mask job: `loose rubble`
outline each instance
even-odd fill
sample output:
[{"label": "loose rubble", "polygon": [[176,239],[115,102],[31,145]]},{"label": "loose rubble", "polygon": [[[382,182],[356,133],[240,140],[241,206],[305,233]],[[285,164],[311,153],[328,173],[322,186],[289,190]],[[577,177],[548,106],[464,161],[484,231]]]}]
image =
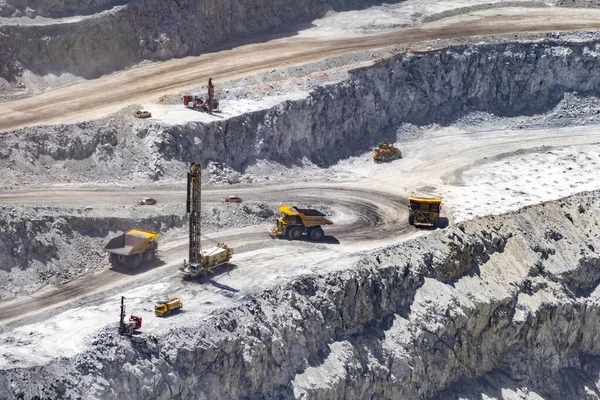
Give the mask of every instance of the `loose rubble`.
[{"label": "loose rubble", "polygon": [[[287,397],[323,399],[374,396],[393,399],[446,396],[451,387],[470,397],[480,393],[493,396],[507,380],[516,384],[507,391],[534,393],[566,398],[580,398],[586,393],[587,373],[594,370],[598,335],[597,285],[600,275],[596,274],[600,237],[594,227],[598,226],[600,192],[591,192],[536,206],[502,216],[487,217],[465,222],[428,236],[364,254],[355,267],[339,272],[304,276],[282,286],[246,298],[238,306],[216,312],[202,320],[160,335],[149,333],[136,342],[119,337],[114,330],[104,330],[90,342],[90,350],[73,360],[57,360],[36,370],[22,369],[3,371],[0,379],[14,396],[43,393],[47,396],[75,397],[81,394],[115,400],[124,396],[165,398],[173,396],[203,398]],[[569,373],[568,382],[560,377]]]},{"label": "loose rubble", "polygon": [[[79,123],[28,127],[0,133],[0,195],[7,203],[0,206],[0,303],[11,312],[0,328],[0,398],[204,399],[489,398],[600,398],[599,296],[600,149],[599,32],[574,32],[467,38],[340,54],[303,65],[292,65],[218,83],[222,111],[210,116],[182,107],[182,92],[165,95],[152,104],[152,119],[134,120],[130,114],[147,105],[133,104],[106,117]],[[500,7],[593,6],[585,1],[477,3],[471,0],[444,3],[408,1],[371,7],[365,1],[208,3],[170,2],[0,0],[0,98],[27,96],[58,85],[96,77],[147,62],[196,55],[228,39],[282,32],[300,22],[312,25],[295,33],[301,38],[358,37],[402,27],[415,26]],[[202,163],[202,184],[210,197],[201,204],[204,241],[236,243],[234,260],[203,280],[182,280],[176,269],[189,252],[184,183],[190,162]],[[133,227],[161,232],[159,262],[140,273],[129,271],[113,276],[103,246],[112,237]],[[278,205],[289,204],[319,210],[335,221],[323,242],[269,238],[266,227],[274,222]],[[418,230],[407,224],[406,197],[412,193],[444,197],[441,229]],[[129,339],[118,335],[116,325],[120,295],[128,298],[128,310],[144,317],[142,333]],[[91,200],[103,190],[122,193],[115,203],[56,204],[64,188]],[[183,298],[183,311],[167,319],[153,317],[153,303],[173,295]],[[374,164],[371,149],[383,140],[400,148],[404,157],[387,164]],[[154,206],[135,206],[137,194],[156,191],[170,197]],[[9,202],[34,190],[48,194],[46,201]],[[82,290],[63,302],[45,303],[45,296]],[[30,295],[35,309],[18,316],[18,302]],[[237,191],[244,200],[241,204],[215,202]],[[207,89],[198,86],[185,91],[198,95]]]}]

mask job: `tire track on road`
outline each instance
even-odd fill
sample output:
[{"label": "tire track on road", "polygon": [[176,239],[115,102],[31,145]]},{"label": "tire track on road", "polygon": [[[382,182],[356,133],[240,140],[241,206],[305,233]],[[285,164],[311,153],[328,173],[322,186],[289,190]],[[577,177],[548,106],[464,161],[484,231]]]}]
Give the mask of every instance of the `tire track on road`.
[{"label": "tire track on road", "polygon": [[[323,204],[352,215],[354,219],[346,223],[336,224],[326,228],[326,233],[336,238],[342,243],[377,241],[387,238],[401,238],[404,233],[412,230],[407,221],[407,198],[378,191],[316,186],[284,190],[265,191],[264,188],[257,188],[255,200],[275,203],[295,197],[295,202],[314,202],[316,198]],[[30,295],[20,297],[0,303],[0,325],[5,325],[26,317],[61,306],[88,296],[106,292],[119,286],[128,285],[141,280],[145,280],[154,275],[164,275],[166,269],[176,270],[178,257],[182,261],[187,252],[187,241],[183,240],[181,244],[172,246],[166,243],[167,249],[161,252],[162,264],[154,264],[135,271],[105,269],[87,274],[61,285],[51,286]],[[263,226],[259,226],[260,231],[247,231],[252,228],[245,228],[240,232],[231,234],[227,232],[211,234],[211,238],[203,241],[203,246],[210,245],[215,241],[224,241],[237,247],[271,240]],[[66,201],[73,196],[80,197],[77,191],[69,191],[54,193],[53,198]],[[287,241],[283,239],[280,244],[285,245]]]},{"label": "tire track on road", "polygon": [[535,32],[550,32],[600,28],[600,10],[590,10],[543,8],[522,8],[517,15],[513,9],[499,9],[489,16],[484,13],[470,13],[417,27],[405,28],[383,34],[339,39],[324,39],[300,37],[291,37],[264,42],[244,45],[228,50],[136,67],[130,70],[117,72],[94,80],[78,82],[31,97],[0,103],[0,131],[41,124],[77,122],[102,117],[128,105],[155,99],[161,96],[204,84],[209,77],[222,81],[260,73],[283,65],[294,66],[348,53],[438,39],[457,39],[469,37],[512,33]]}]

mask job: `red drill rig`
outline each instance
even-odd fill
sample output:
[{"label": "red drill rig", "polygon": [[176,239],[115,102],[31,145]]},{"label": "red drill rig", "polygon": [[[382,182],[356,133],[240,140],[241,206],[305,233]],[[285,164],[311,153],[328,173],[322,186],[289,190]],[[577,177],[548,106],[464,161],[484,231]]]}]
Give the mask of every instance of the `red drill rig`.
[{"label": "red drill rig", "polygon": [[125,310],[124,299],[125,299],[122,295],[121,304],[120,322],[119,329],[119,333],[122,335],[131,336],[137,333],[136,331],[142,327],[142,318],[132,315],[130,316],[129,321],[125,322],[126,308]]},{"label": "red drill rig", "polygon": [[201,111],[204,111],[210,114],[214,111],[219,111],[219,102],[216,98],[214,92],[214,86],[212,82],[212,78],[209,78],[208,83],[208,90],[207,97],[205,98],[201,96],[196,96],[189,94],[184,94],[183,100],[184,106],[190,108]]}]

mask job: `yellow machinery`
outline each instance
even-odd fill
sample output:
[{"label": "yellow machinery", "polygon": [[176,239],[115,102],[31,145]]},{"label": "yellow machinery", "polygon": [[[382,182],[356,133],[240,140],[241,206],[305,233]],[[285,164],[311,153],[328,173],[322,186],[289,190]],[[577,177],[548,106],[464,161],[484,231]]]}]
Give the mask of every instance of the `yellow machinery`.
[{"label": "yellow machinery", "polygon": [[124,266],[132,268],[136,268],[143,262],[149,262],[155,259],[158,245],[157,240],[159,234],[155,232],[134,228],[117,237],[111,239],[103,249],[109,253],[109,260],[113,266]]},{"label": "yellow machinery", "polygon": [[282,214],[277,218],[276,227],[269,229],[271,237],[279,237],[286,236],[291,240],[296,240],[302,238],[305,234],[309,236],[312,241],[321,241],[324,237],[324,232],[320,225],[329,225],[334,223],[325,217],[325,214],[313,209],[302,209],[292,206],[280,206],[279,210]]},{"label": "yellow machinery", "polygon": [[442,198],[421,198],[412,196],[408,198],[409,202],[409,224],[416,226],[423,226],[432,227],[437,225],[441,208]]},{"label": "yellow machinery", "polygon": [[196,277],[211,273],[215,267],[229,262],[235,251],[223,243],[218,243],[217,246],[207,250],[202,250],[201,245],[201,172],[200,165],[195,163],[191,163],[188,175],[186,212],[189,214],[189,264],[184,260],[183,265],[180,270],[184,277]]},{"label": "yellow machinery", "polygon": [[159,302],[155,306],[155,315],[161,317],[165,315],[173,312],[177,310],[181,309],[183,304],[179,298],[174,298]]},{"label": "yellow machinery", "polygon": [[374,149],[373,158],[376,163],[381,162],[385,162],[394,160],[402,158],[402,155],[399,149],[390,144],[386,144],[385,142],[380,142],[378,146]]},{"label": "yellow machinery", "polygon": [[206,250],[201,250],[199,256],[201,261],[193,263],[191,261],[189,264],[184,260],[183,266],[181,269],[182,274],[186,277],[194,277],[204,275],[212,272],[215,267],[227,263],[232,257],[234,253],[234,250],[223,243],[219,243],[215,246]]}]

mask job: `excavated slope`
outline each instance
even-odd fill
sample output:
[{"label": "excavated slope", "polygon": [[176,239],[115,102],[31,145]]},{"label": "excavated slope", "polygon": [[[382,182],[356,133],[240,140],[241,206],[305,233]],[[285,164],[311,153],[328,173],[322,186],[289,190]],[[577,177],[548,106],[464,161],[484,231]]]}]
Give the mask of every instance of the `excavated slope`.
[{"label": "excavated slope", "polygon": [[155,210],[137,209],[119,210],[101,209],[95,210],[91,207],[77,209],[67,208],[35,207],[0,207],[0,211],[3,217],[0,221],[0,299],[10,298],[23,291],[30,292],[38,289],[50,280],[56,283],[68,281],[84,272],[107,266],[107,256],[102,250],[109,239],[133,227],[138,227],[163,232],[185,225],[186,220],[182,210],[164,209],[162,215]]},{"label": "excavated slope", "polygon": [[[599,96],[600,90],[599,59],[597,55],[600,45],[597,39],[577,42],[547,39],[543,42],[456,46],[425,54],[398,55],[367,68],[352,71],[347,79],[340,82],[316,87],[304,99],[286,101],[274,107],[208,123],[196,122],[173,126],[154,122],[118,122],[119,118],[59,126],[23,128],[0,136],[0,164],[8,185],[70,179],[74,181],[133,180],[165,180],[180,179],[179,170],[190,161],[221,162],[241,171],[261,158],[289,165],[299,163],[305,158],[324,167],[352,155],[360,154],[381,140],[396,140],[396,129],[403,121],[415,124],[448,123],[469,112],[483,111],[502,116],[532,115],[552,109],[568,91]],[[91,167],[97,172],[88,174]]]},{"label": "excavated slope", "polygon": [[116,329],[108,329],[92,340],[90,350],[75,359],[59,360],[39,368],[2,371],[0,387],[9,399],[39,397],[131,399],[298,398],[325,399],[362,398],[384,398],[391,399],[451,397],[453,387],[492,394],[505,390],[522,390],[552,398],[597,398],[600,345],[599,295],[600,267],[598,224],[600,220],[599,191],[527,208],[511,214],[477,219],[365,255],[352,270],[298,278],[286,285],[245,298],[239,306],[214,313],[203,321],[189,321],[189,326],[158,337],[149,332],[135,342],[117,335]]},{"label": "excavated slope", "polygon": [[[75,11],[85,13],[105,6],[105,11],[92,16],[53,20],[42,23],[23,23],[0,26],[0,77],[13,82],[25,69],[37,75],[68,73],[86,78],[91,78],[130,66],[144,60],[162,60],[189,55],[196,55],[215,44],[254,34],[271,32],[323,16],[329,9],[340,10],[363,8],[378,2],[371,0],[329,0],[325,1],[247,0],[200,1],[188,0],[175,1],[146,0],[132,2],[111,8],[112,2],[90,1],[78,3],[82,8]],[[47,15],[54,16],[70,15],[69,6],[75,6],[70,2],[39,2],[40,6],[45,5],[48,9]],[[10,12],[11,7],[5,7],[5,13]]]},{"label": "excavated slope", "polygon": [[401,54],[382,61],[372,66],[351,71],[349,78],[339,83],[316,87],[305,99],[286,102],[270,109],[209,124],[194,123],[166,128],[157,149],[165,159],[185,159],[218,160],[240,170],[260,159],[267,159],[288,164],[298,162],[306,157],[318,165],[326,166],[370,148],[383,138],[396,141],[396,129],[401,122],[422,125],[433,123],[449,124],[460,116],[473,111],[483,111],[507,117],[542,113],[555,106],[568,91],[600,95],[600,77],[593,72],[599,67],[599,42],[566,42],[550,40],[544,43],[519,43],[455,46],[426,54]]},{"label": "excavated slope", "polygon": [[[55,283],[69,281],[85,272],[96,270],[108,266],[107,254],[101,251],[111,238],[134,227],[160,232],[162,241],[175,233],[186,237],[187,223],[184,206],[162,205],[147,207],[132,206],[95,208],[90,206],[78,208],[66,207],[44,207],[34,206],[0,207],[0,295],[0,300],[8,299],[24,292],[31,292],[50,282]],[[202,211],[203,231],[207,233],[226,228],[246,226],[272,220],[273,212],[270,206],[264,203],[246,202],[232,213],[227,204],[213,204],[205,205]]]}]

